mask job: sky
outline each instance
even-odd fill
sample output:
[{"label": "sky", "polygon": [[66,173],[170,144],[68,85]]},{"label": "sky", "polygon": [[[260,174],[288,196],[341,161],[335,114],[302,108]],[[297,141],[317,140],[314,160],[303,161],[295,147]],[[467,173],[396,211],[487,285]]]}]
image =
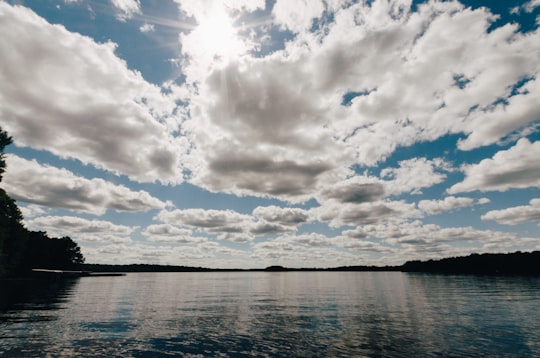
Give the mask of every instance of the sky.
[{"label": "sky", "polygon": [[88,263],[117,264],[141,263],[229,268],[262,268],[273,264],[291,267],[331,267],[355,265],[386,265],[476,253],[540,250],[540,1],[297,0],[94,0],[0,1],[0,126],[15,139],[6,150],[7,169],[0,185],[19,203],[27,229],[45,231],[52,237],[69,236],[79,245]]}]

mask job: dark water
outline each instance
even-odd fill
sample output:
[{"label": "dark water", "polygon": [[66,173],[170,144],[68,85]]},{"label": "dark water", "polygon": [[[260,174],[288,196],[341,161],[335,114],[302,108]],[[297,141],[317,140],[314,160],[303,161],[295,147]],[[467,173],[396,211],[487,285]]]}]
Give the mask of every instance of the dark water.
[{"label": "dark water", "polygon": [[68,281],[42,282],[0,281],[0,357],[47,357],[70,356],[99,357],[342,357],[477,357],[540,357],[540,278],[424,275],[420,274],[348,272],[271,272],[248,273],[165,273],[133,274],[123,277],[90,277]]}]

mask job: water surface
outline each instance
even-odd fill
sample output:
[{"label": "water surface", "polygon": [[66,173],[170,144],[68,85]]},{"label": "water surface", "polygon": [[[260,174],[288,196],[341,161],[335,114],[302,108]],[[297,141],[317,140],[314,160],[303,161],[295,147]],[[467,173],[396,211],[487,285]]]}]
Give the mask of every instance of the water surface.
[{"label": "water surface", "polygon": [[469,357],[480,356],[529,357],[540,356],[540,278],[432,275],[391,272],[246,272],[207,273],[135,273],[122,277],[87,277],[66,281],[1,281],[0,304],[0,356],[27,357],[89,356],[156,357],[176,356],[185,357],[397,357]]}]

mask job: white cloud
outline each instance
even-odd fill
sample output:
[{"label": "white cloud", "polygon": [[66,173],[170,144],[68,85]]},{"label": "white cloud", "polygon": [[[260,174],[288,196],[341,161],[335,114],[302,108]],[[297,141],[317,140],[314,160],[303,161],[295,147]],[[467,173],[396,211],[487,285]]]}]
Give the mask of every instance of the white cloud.
[{"label": "white cloud", "polygon": [[275,4],[272,11],[276,23],[294,32],[299,32],[303,30],[308,30],[312,27],[313,20],[320,17],[324,10],[324,4],[322,0],[301,0],[297,1],[279,0]]},{"label": "white cloud", "polygon": [[404,223],[385,223],[363,226],[362,229],[368,237],[380,238],[384,242],[398,247],[402,258],[408,256],[425,258],[427,253],[437,257],[447,257],[452,256],[453,250],[459,250],[454,254],[493,251],[501,252],[520,249],[529,239],[520,237],[516,233],[488,230],[480,230],[470,226],[464,227],[443,227],[433,224],[424,224],[419,221]]},{"label": "white cloud", "polygon": [[130,235],[136,228],[128,226],[114,224],[108,221],[98,220],[89,220],[78,217],[68,216],[44,216],[25,221],[30,230],[46,231],[53,236],[69,236],[77,242],[93,242],[122,243],[131,242]]},{"label": "white cloud", "polygon": [[281,237],[274,240],[257,243],[253,245],[253,251],[251,258],[255,264],[255,267],[262,267],[279,264],[288,267],[334,267],[337,265],[350,265],[359,261],[359,256],[344,251],[338,248],[327,246],[331,239],[329,239],[317,234],[309,234],[298,237]]},{"label": "white cloud", "polygon": [[253,215],[257,218],[262,219],[268,222],[274,223],[285,226],[297,226],[309,222],[311,219],[308,211],[298,208],[284,208],[276,206],[269,206],[263,207],[259,206],[253,210]]},{"label": "white cloud", "polygon": [[381,171],[381,177],[392,179],[386,184],[393,194],[400,194],[405,192],[409,192],[413,194],[420,194],[422,188],[427,188],[439,183],[443,182],[447,175],[440,172],[449,170],[448,164],[440,159],[429,160],[425,158],[415,158],[399,162],[399,168],[386,168]]},{"label": "white cloud", "polygon": [[0,115],[3,129],[8,131],[19,145],[46,150],[63,158],[75,158],[86,164],[91,164],[118,174],[125,174],[137,181],[160,181],[166,183],[177,183],[182,181],[180,158],[185,143],[168,135],[166,125],[177,120],[172,114],[175,108],[174,99],[162,95],[159,88],[146,82],[139,73],[128,69],[126,63],[115,55],[115,47],[113,43],[98,44],[91,39],[68,31],[60,25],[51,25],[27,8],[0,3],[0,42],[1,62],[0,82],[7,85],[0,86]]},{"label": "white cloud", "polygon": [[530,222],[538,222],[540,226],[540,199],[531,199],[529,205],[519,206],[507,208],[506,209],[489,211],[480,218],[483,220],[493,220],[499,223],[507,225],[516,225],[525,223]]},{"label": "white cloud", "polygon": [[220,239],[243,242],[248,241],[247,235],[254,222],[251,216],[238,213],[231,210],[216,210],[194,209],[186,209],[184,210],[179,209],[171,211],[163,210],[154,218],[168,224],[185,226],[198,229],[211,234],[221,234]]},{"label": "white cloud", "polygon": [[188,243],[199,243],[208,241],[207,238],[193,236],[191,230],[179,228],[175,226],[168,224],[161,224],[157,225],[150,225],[141,233],[151,241],[158,242],[165,242]]},{"label": "white cloud", "polygon": [[153,32],[155,31],[155,26],[152,24],[145,23],[139,27],[139,30],[144,33]]},{"label": "white cloud", "polygon": [[331,227],[340,227],[345,225],[356,226],[375,224],[385,222],[401,222],[409,218],[421,217],[422,215],[420,211],[416,209],[415,204],[411,204],[400,201],[376,201],[378,202],[356,204],[350,203],[328,202],[321,206],[310,210],[320,222],[328,223]]},{"label": "white cloud", "polygon": [[435,215],[439,214],[456,209],[472,206],[474,203],[474,199],[465,197],[459,197],[449,196],[441,200],[421,200],[418,204],[418,208],[424,212],[431,215]]},{"label": "white cloud", "polygon": [[505,191],[512,188],[519,188],[540,187],[540,167],[537,160],[540,156],[540,141],[532,143],[527,139],[523,138],[516,143],[517,144],[507,150],[499,151],[491,158],[485,159],[477,164],[464,166],[465,179],[449,188],[448,193],[453,194],[463,192],[469,192],[477,190],[482,191]]},{"label": "white cloud", "polygon": [[[430,2],[419,5],[414,13],[410,10],[411,1],[376,1],[342,5],[328,4],[325,15],[320,7],[312,11],[312,2],[276,3],[273,15],[284,24],[291,22],[293,14],[303,14],[307,20],[298,22],[295,38],[287,42],[285,49],[256,59],[246,53],[211,71],[205,68],[193,80],[197,85],[189,106],[192,117],[184,126],[194,145],[193,183],[213,191],[223,191],[241,195],[271,196],[292,202],[301,202],[310,199],[315,191],[324,190],[350,176],[349,167],[355,163],[368,166],[378,164],[401,146],[409,146],[418,142],[435,140],[447,134],[463,133],[467,136],[459,145],[463,150],[494,143],[513,133],[525,133],[537,118],[539,89],[534,78],[540,70],[540,50],[537,31],[524,35],[517,32],[517,25],[508,25],[486,32],[496,17],[485,8],[466,8],[458,2]],[[445,163],[418,158],[403,162],[399,176],[396,168],[383,172],[394,177],[389,193],[416,192],[445,180]],[[345,95],[354,92],[358,94],[347,107],[341,104]],[[318,16],[314,34],[306,29],[313,18]],[[289,14],[282,10],[286,6],[295,8]],[[497,105],[502,99],[508,102],[508,106]],[[522,83],[524,77],[533,79]]]},{"label": "white cloud", "polygon": [[168,204],[152,196],[146,191],[134,191],[124,186],[111,183],[99,178],[87,179],[76,175],[68,170],[40,164],[34,160],[30,161],[11,154],[6,157],[6,162],[9,169],[4,175],[3,186],[8,193],[19,201],[50,207],[61,208],[98,215],[104,214],[108,210],[139,212],[154,209],[162,209]]},{"label": "white cloud", "polygon": [[304,201],[309,198],[309,194],[329,178],[333,179],[343,171],[339,166],[351,159],[346,148],[331,138],[331,132],[324,128],[325,109],[316,94],[312,92],[294,66],[285,66],[279,61],[270,59],[246,64],[246,69],[240,69],[234,64],[215,72],[208,80],[202,90],[201,97],[194,102],[195,106],[192,110],[197,116],[186,123],[186,127],[192,134],[196,147],[195,154],[199,156],[200,166],[194,170],[194,183],[214,191],[222,191],[244,194],[279,197],[294,202]]},{"label": "white cloud", "polygon": [[522,10],[529,13],[533,12],[536,8],[540,6],[540,0],[529,0],[529,1],[525,3],[520,6],[517,6],[511,9],[511,13],[513,14],[517,14]]},{"label": "white cloud", "polygon": [[182,0],[174,0],[179,6],[181,10],[185,12],[188,16],[192,16],[196,18],[204,17],[208,12],[213,10],[216,7],[222,7],[228,11],[241,10],[249,12],[252,12],[258,9],[265,9],[265,4],[264,0],[202,0],[198,1]]},{"label": "white cloud", "polygon": [[29,219],[35,217],[44,215],[47,211],[47,208],[43,206],[32,204],[26,205],[22,205],[22,206],[18,203],[20,211],[25,219]]},{"label": "white cloud", "polygon": [[134,15],[141,14],[140,4],[140,0],[111,0],[112,4],[118,10],[117,17],[119,20],[124,21],[133,17]]}]

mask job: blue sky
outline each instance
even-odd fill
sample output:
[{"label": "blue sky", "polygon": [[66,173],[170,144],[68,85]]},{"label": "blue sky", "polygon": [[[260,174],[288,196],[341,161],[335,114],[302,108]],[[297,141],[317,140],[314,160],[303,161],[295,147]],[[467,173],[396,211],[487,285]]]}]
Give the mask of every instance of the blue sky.
[{"label": "blue sky", "polygon": [[1,185],[19,203],[28,229],[46,231],[53,236],[70,236],[80,245],[88,263],[149,263],[231,268],[256,268],[279,264],[291,267],[320,267],[399,264],[411,259],[426,259],[486,252],[530,251],[540,248],[540,32],[540,1],[308,1],[61,0],[55,1],[0,1],[0,124],[15,140],[7,150],[7,170]]}]

